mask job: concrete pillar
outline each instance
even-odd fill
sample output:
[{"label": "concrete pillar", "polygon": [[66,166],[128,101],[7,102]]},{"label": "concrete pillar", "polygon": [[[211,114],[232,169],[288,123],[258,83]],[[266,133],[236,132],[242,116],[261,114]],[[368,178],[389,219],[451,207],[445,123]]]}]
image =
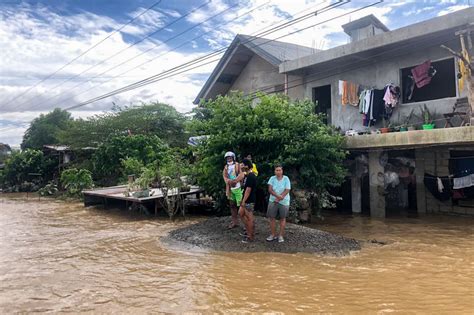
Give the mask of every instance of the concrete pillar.
[{"label": "concrete pillar", "polygon": [[368,168],[369,174],[370,196],[370,209],[371,217],[375,217],[384,218],[386,214],[385,203],[384,176],[384,167],[380,163],[380,157],[383,152],[382,150],[376,150],[372,151],[369,151],[369,163]]},{"label": "concrete pillar", "polygon": [[356,176],[352,176],[351,179],[351,188],[352,208],[352,213],[361,213],[361,180],[360,178]]},{"label": "concrete pillar", "polygon": [[425,163],[425,155],[423,151],[424,149],[415,149],[415,164],[416,186],[417,210],[418,214],[424,214],[427,212],[426,201],[426,192],[424,183]]}]

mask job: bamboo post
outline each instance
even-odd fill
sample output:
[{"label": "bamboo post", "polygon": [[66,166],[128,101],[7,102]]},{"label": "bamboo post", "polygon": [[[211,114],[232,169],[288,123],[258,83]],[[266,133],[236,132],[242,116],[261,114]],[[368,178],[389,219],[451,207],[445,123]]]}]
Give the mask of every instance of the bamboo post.
[{"label": "bamboo post", "polygon": [[[466,79],[467,94],[468,100],[469,103],[471,108],[470,117],[470,125],[473,126],[474,124],[474,85],[473,76],[474,74],[471,60],[468,60],[468,65],[470,70],[470,74]],[[464,34],[461,33],[460,35],[459,33],[462,52],[464,52],[466,49]]]}]

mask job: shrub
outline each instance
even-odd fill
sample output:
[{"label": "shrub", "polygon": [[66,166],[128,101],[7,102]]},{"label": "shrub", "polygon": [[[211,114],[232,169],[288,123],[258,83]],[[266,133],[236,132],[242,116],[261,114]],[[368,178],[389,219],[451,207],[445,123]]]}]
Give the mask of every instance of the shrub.
[{"label": "shrub", "polygon": [[38,193],[42,196],[53,196],[57,194],[58,192],[58,188],[56,184],[52,182],[51,182],[46,185],[38,190]]},{"label": "shrub", "polygon": [[159,163],[167,154],[168,148],[161,139],[156,136],[136,135],[131,136],[118,136],[110,138],[98,148],[93,157],[94,171],[94,175],[102,185],[110,185],[117,184],[124,172],[124,167],[137,168],[140,163],[145,166],[152,164]]},{"label": "shrub", "polygon": [[61,182],[63,186],[66,190],[68,195],[77,197],[82,196],[82,190],[93,187],[92,175],[90,171],[83,169],[78,169],[72,168],[66,170],[61,173]]},{"label": "shrub", "polygon": [[[15,191],[29,191],[37,186],[32,183],[39,184],[42,180],[41,176],[33,176],[30,174],[39,174],[43,175],[48,162],[44,157],[42,151],[36,150],[28,149],[23,151],[16,151],[12,153],[10,157],[6,160],[3,175],[3,185],[10,188]],[[25,184],[25,183],[33,182],[29,184]]]}]

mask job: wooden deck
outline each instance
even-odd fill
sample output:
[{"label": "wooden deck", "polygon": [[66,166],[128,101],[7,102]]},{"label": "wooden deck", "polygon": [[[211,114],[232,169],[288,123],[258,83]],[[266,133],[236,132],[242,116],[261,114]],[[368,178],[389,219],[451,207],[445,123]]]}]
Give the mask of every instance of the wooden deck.
[{"label": "wooden deck", "polygon": [[[125,204],[128,208],[128,205],[147,204],[147,205],[154,204],[154,209],[155,215],[157,214],[161,199],[163,199],[163,194],[160,188],[149,189],[152,196],[140,198],[130,196],[128,197],[124,195],[127,190],[127,185],[123,185],[119,186],[116,186],[86,190],[83,191],[84,199],[84,203],[85,207],[101,204],[105,207],[107,206],[109,200],[120,200],[125,201]],[[191,186],[190,191],[180,193],[179,195],[185,197],[189,195],[195,195],[198,200],[203,190],[197,186]],[[168,192],[168,196],[175,196],[179,193],[177,189],[172,189]]]}]

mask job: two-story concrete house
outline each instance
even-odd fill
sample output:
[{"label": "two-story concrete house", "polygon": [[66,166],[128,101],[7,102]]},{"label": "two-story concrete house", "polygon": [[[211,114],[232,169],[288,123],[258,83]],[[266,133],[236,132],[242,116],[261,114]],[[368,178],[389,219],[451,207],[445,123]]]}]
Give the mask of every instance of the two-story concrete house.
[{"label": "two-story concrete house", "polygon": [[[282,91],[292,98],[308,98],[317,103],[317,111],[327,114],[328,122],[344,131],[353,130],[347,138],[347,148],[351,153],[349,158],[350,172],[340,192],[344,198],[339,207],[355,213],[364,213],[379,217],[390,215],[445,212],[449,213],[474,214],[474,136],[474,127],[470,126],[473,104],[468,102],[470,86],[457,58],[440,45],[448,46],[457,52],[462,51],[461,35],[465,51],[474,56],[470,30],[474,21],[474,7],[391,31],[372,15],[341,26],[350,38],[350,43],[323,51],[307,51],[306,56],[280,59],[277,71],[272,71],[274,77],[262,76],[258,67],[250,66],[249,62],[240,71],[234,70],[234,75],[224,88],[218,81],[225,68],[221,65],[218,72],[214,72],[197,98],[211,98],[235,89],[250,93],[274,84],[276,92]],[[421,128],[423,123],[422,109],[425,105],[432,115],[437,129],[387,133],[381,134],[375,133],[385,122],[397,126],[408,124]],[[396,100],[390,104],[385,99],[388,86],[393,93]],[[370,114],[361,103],[362,98],[370,104]],[[455,112],[464,114],[449,116],[455,106]],[[242,82],[252,82],[251,88]],[[265,82],[256,78],[266,78]],[[368,94],[369,98],[361,97]]]}]

